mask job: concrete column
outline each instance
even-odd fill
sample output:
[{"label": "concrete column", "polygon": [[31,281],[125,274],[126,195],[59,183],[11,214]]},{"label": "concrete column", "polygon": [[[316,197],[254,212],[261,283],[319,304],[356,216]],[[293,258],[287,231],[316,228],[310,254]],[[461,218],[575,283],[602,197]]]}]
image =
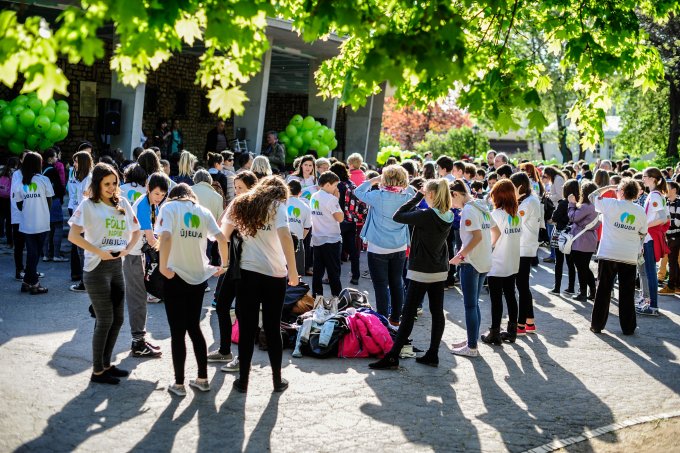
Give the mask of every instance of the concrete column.
[{"label": "concrete column", "polygon": [[309,83],[308,108],[308,114],[317,119],[322,118],[326,120],[326,124],[330,129],[334,129],[337,112],[337,99],[325,99],[319,95],[319,90],[314,79],[314,74],[320,67],[321,61],[315,60],[310,60]]},{"label": "concrete column", "polygon": [[346,117],[346,134],[345,141],[346,155],[357,152],[364,156],[364,160],[369,163],[375,164],[378,150],[380,133],[381,129],[384,100],[384,85],[382,85],[383,90],[377,94],[368,99],[366,105],[357,111],[348,110]]},{"label": "concrete column", "polygon": [[244,105],[245,109],[243,114],[234,118],[234,133],[238,127],[242,127],[246,129],[246,138],[248,142],[249,151],[255,154],[260,154],[265,132],[264,127],[271,62],[271,49],[265,53],[262,65],[262,70],[243,87],[249,99]]},{"label": "concrete column", "polygon": [[119,99],[122,101],[121,114],[121,129],[120,134],[111,137],[111,149],[120,148],[126,158],[131,159],[133,149],[140,145],[144,107],[145,91],[145,84],[140,84],[133,88],[122,84],[118,79],[117,72],[112,72],[111,92],[110,97],[114,99]]}]

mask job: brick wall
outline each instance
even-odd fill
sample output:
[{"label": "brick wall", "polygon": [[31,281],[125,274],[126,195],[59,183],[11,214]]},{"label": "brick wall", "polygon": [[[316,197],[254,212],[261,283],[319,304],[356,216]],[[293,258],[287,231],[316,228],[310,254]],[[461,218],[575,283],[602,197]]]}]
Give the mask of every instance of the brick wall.
[{"label": "brick wall", "polygon": [[[268,93],[267,98],[267,103],[265,115],[265,123],[264,132],[271,130],[279,132],[284,131],[291,119],[295,114],[299,114],[303,116],[307,116],[308,108],[308,95],[304,94],[272,93]],[[267,146],[265,138],[263,136],[263,150]]]}]

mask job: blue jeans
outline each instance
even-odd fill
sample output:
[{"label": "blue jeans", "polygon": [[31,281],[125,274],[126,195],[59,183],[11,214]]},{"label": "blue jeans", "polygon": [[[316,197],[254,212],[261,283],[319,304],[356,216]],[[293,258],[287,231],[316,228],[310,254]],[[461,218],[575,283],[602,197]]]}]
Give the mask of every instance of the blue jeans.
[{"label": "blue jeans", "polygon": [[644,244],[643,248],[644,252],[645,268],[647,280],[649,287],[650,306],[654,308],[658,308],[658,282],[654,249],[654,243],[652,239]]},{"label": "blue jeans", "polygon": [[483,285],[486,273],[480,273],[470,264],[464,263],[459,266],[460,279],[463,295],[468,342],[468,347],[473,348],[477,348],[481,319],[481,314],[478,301]]},{"label": "blue jeans", "polygon": [[374,289],[376,302],[377,312],[395,322],[399,322],[404,300],[404,292],[402,274],[406,257],[405,251],[401,251],[387,254],[368,253],[368,265]]},{"label": "blue jeans", "polygon": [[[546,222],[546,224],[547,234],[549,238],[552,238],[553,231],[555,227],[555,225]],[[554,259],[556,258],[555,253],[555,249],[552,247],[550,247],[550,257]]]}]

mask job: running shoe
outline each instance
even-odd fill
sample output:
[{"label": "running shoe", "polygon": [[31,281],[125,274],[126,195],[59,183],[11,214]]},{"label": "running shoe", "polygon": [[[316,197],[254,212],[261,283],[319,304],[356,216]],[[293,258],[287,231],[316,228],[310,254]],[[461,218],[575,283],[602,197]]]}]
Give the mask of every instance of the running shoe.
[{"label": "running shoe", "polygon": [[131,352],[134,357],[143,358],[158,358],[162,356],[160,349],[151,345],[143,340],[132,342]]},{"label": "running shoe", "polygon": [[199,390],[199,391],[206,392],[210,391],[210,385],[208,381],[206,380],[207,381],[190,380],[189,383],[190,386],[195,388]]},{"label": "running shoe", "polygon": [[646,304],[644,305],[636,308],[636,312],[638,315],[653,316],[657,317],[659,314],[658,308],[654,308]]},{"label": "running shoe", "polygon": [[469,348],[467,345],[463,347],[451,350],[452,354],[471,358],[480,356],[479,355],[479,353],[478,349]]},{"label": "running shoe", "polygon": [[169,392],[181,397],[185,397],[187,395],[185,387],[182,385],[176,384],[174,383],[167,387]]},{"label": "running shoe", "polygon": [[147,293],[147,303],[153,303],[151,304],[160,303],[161,301],[161,299],[156,297],[152,295]]},{"label": "running shoe", "polygon": [[221,371],[226,372],[236,372],[240,371],[239,360],[237,355],[232,361],[221,367]]},{"label": "running shoe", "polygon": [[233,360],[233,356],[231,353],[224,355],[219,352],[219,350],[216,350],[216,351],[209,353],[207,357],[207,361],[210,362],[230,362]]},{"label": "running shoe", "polygon": [[73,285],[72,284],[69,288],[70,291],[77,292],[84,292],[87,290],[86,289],[83,282],[80,282],[80,283]]}]

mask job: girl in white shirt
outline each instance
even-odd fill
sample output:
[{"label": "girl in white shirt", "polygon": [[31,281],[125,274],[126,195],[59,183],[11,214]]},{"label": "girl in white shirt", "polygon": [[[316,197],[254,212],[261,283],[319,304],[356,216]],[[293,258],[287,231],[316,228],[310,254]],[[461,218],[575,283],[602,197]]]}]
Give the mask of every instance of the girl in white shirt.
[{"label": "girl in white shirt", "polygon": [[315,158],[311,155],[306,155],[301,158],[296,172],[288,176],[287,181],[296,180],[302,185],[302,191],[299,198],[309,204],[311,197],[311,195],[318,190],[315,168]]},{"label": "girl in white shirt", "polygon": [[209,391],[210,387],[207,378],[207,346],[200,327],[202,304],[207,281],[212,276],[219,276],[225,271],[226,265],[221,268],[211,266],[205,253],[208,238],[218,242],[222,262],[226,263],[227,249],[227,242],[210,211],[198,204],[196,196],[187,184],[181,183],[171,189],[166,203],[161,208],[155,229],[160,236],[159,244],[160,256],[159,270],[165,278],[164,297],[166,312],[171,332],[171,350],[176,382],[168,387],[169,391],[179,396],[185,396],[184,377],[186,354],[185,337],[187,332],[191,340],[198,366],[198,379],[189,381],[189,385],[201,391]]},{"label": "girl in white shirt", "polygon": [[54,193],[52,185],[49,179],[41,174],[42,166],[42,157],[36,152],[27,152],[22,163],[22,183],[14,185],[12,196],[21,212],[21,219],[19,225],[19,231],[24,234],[27,253],[25,272],[20,292],[29,292],[33,295],[48,293],[46,288],[40,285],[37,271],[37,267],[47,234],[50,229],[50,209]]},{"label": "girl in white shirt", "polygon": [[268,353],[272,370],[274,390],[278,392],[283,391],[288,387],[288,382],[281,377],[282,345],[280,333],[280,320],[286,289],[286,280],[290,286],[298,286],[298,280],[293,243],[288,225],[286,203],[289,194],[287,185],[279,177],[264,177],[252,190],[236,198],[229,207],[223,231],[229,239],[233,231],[238,230],[243,237],[242,253],[240,259],[240,280],[238,284],[236,299],[236,313],[239,324],[239,359],[240,377],[234,381],[234,388],[242,393],[247,391],[256,330],[258,325],[260,306],[262,306],[262,326],[267,339]]},{"label": "girl in white shirt", "polygon": [[116,340],[124,319],[124,308],[125,286],[122,268],[122,258],[132,250],[140,236],[139,223],[126,199],[120,197],[118,174],[112,166],[101,162],[94,167],[89,197],[83,200],[69,220],[70,229],[68,240],[85,251],[83,282],[89,296],[97,320],[95,326],[93,337],[93,372],[91,376],[91,382],[110,384],[119,384],[119,378],[127,376],[128,372],[111,365],[111,357]]},{"label": "girl in white shirt", "polygon": [[[86,193],[89,188],[93,166],[93,161],[90,152],[86,151],[79,151],[73,155],[73,165],[67,185],[69,197],[68,208],[69,214],[71,217],[84,198]],[[71,286],[70,290],[78,292],[84,292],[85,288],[82,282],[84,259],[84,251],[78,247],[74,245],[71,248],[71,280],[81,282]]]},{"label": "girl in white shirt", "polygon": [[517,335],[524,335],[528,333],[535,333],[536,329],[534,324],[533,297],[529,285],[531,264],[532,260],[536,257],[539,244],[538,240],[541,218],[541,212],[542,208],[539,200],[532,192],[530,178],[524,173],[520,172],[512,175],[510,180],[518,190],[519,200],[519,215],[521,219],[522,229],[520,240],[520,264],[516,279],[516,285],[519,295],[519,309],[517,327]]},{"label": "girl in white shirt", "polygon": [[474,200],[471,196],[466,183],[459,179],[449,184],[454,208],[461,209],[460,231],[462,246],[461,250],[448,262],[453,265],[460,265],[460,280],[464,303],[467,334],[467,340],[454,344],[452,354],[470,357],[475,357],[479,355],[477,346],[481,317],[479,305],[479,297],[487,273],[491,268],[492,261],[491,256],[491,230],[496,229],[494,234],[499,235],[498,228],[483,202]]},{"label": "girl in white shirt", "polygon": [[[517,189],[507,178],[496,183],[488,196],[495,208],[491,214],[498,228],[491,231],[493,248],[491,269],[487,275],[491,305],[491,326],[487,334],[480,337],[484,343],[500,345],[503,340],[514,343],[516,335],[518,307],[515,295],[515,278],[519,268],[520,256],[521,218],[518,213]],[[508,308],[508,323],[507,332],[500,333],[500,327],[503,310],[503,295]]]}]

